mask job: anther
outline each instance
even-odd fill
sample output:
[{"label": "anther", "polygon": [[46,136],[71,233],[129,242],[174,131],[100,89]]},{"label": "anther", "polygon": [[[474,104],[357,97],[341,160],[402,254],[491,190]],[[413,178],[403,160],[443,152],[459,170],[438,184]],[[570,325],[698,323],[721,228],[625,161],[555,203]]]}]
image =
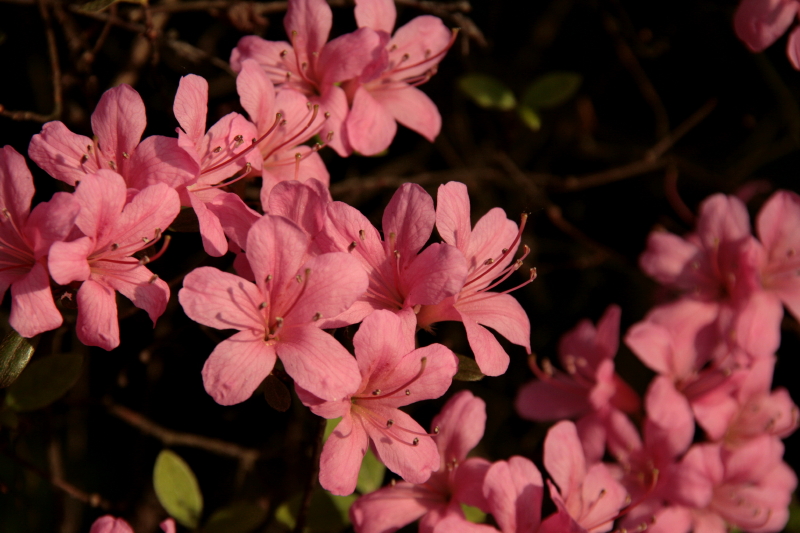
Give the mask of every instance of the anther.
[{"label": "anther", "polygon": [[298,274],[295,278],[298,283],[302,283],[302,276]]},{"label": "anther", "polygon": [[378,396],[381,392],[381,389],[376,389],[372,391],[372,395]]},{"label": "anther", "polygon": [[352,252],[357,246],[357,242],[355,241],[353,241],[349,244],[348,248],[348,252]]},{"label": "anther", "polygon": [[398,260],[400,257],[400,252],[398,250],[394,250],[393,254]]},{"label": "anther", "polygon": [[221,146],[216,146],[212,151],[213,153],[217,153],[221,152],[222,148]]},{"label": "anther", "polygon": [[413,446],[417,446],[419,443],[419,438],[414,438],[412,442]]},{"label": "anther", "polygon": [[287,124],[287,120],[286,119],[282,119],[279,124],[279,126],[285,126]]},{"label": "anther", "polygon": [[439,426],[435,426],[433,430],[433,433],[438,435],[440,431],[440,430]]},{"label": "anther", "polygon": [[155,274],[149,279],[148,283],[150,284],[154,284],[159,278],[160,277],[156,274]]},{"label": "anther", "polygon": [[267,307],[269,305],[268,302],[264,301],[259,304],[259,309],[263,309]]},{"label": "anther", "polygon": [[110,250],[113,251],[117,250],[119,247],[120,246],[116,243],[112,243],[110,247]]},{"label": "anther", "polygon": [[83,164],[88,161],[89,157],[87,154],[84,154],[81,159],[80,162],[82,164]]},{"label": "anther", "polygon": [[236,135],[234,138],[235,143],[235,147],[237,147],[241,145],[244,141],[243,135],[239,134],[241,135]]},{"label": "anther", "polygon": [[391,428],[393,426],[394,422],[394,420],[393,419],[389,419],[388,421],[387,419],[386,426],[387,428]]},{"label": "anther", "polygon": [[330,118],[331,115],[330,112],[325,112],[324,114],[324,118],[326,119]]},{"label": "anther", "polygon": [[150,242],[150,240],[146,237],[142,237],[142,242],[146,244]]},{"label": "anther", "polygon": [[362,229],[360,229],[359,232],[359,236],[362,241],[365,240],[365,231]]},{"label": "anther", "polygon": [[410,389],[406,389],[405,391],[405,395],[408,396],[410,396],[411,392]]},{"label": "anther", "polygon": [[390,482],[390,486],[394,487],[396,484],[396,479],[392,478]]},{"label": "anther", "polygon": [[301,69],[305,70],[308,66],[308,63],[306,62],[302,62],[301,65]]},{"label": "anther", "polygon": [[265,279],[265,282],[268,282],[272,280],[273,278],[274,277],[270,274],[271,275],[267,275]]},{"label": "anther", "polygon": [[285,50],[285,49],[281,51],[280,54],[281,57],[285,57],[288,53],[288,50]]},{"label": "anther", "polygon": [[334,136],[334,132],[333,131],[329,131],[326,137],[327,142],[333,141],[332,140]]},{"label": "anther", "polygon": [[484,265],[490,265],[494,263],[494,259],[492,258],[488,258],[484,263]]},{"label": "anther", "polygon": [[116,166],[114,161],[108,161],[108,163],[109,167],[113,170],[116,170]]},{"label": "anther", "polygon": [[123,158],[128,159],[130,158],[128,157],[130,157],[128,153],[123,151],[122,154]]},{"label": "anther", "polygon": [[322,318],[322,314],[319,312],[316,312],[312,318],[312,321],[317,321]]}]

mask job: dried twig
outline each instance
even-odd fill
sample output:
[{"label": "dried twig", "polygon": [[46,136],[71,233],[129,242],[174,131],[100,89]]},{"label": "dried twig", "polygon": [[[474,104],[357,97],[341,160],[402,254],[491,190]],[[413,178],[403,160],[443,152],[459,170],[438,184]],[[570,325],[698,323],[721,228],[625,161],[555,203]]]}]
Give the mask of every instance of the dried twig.
[{"label": "dried twig", "polygon": [[215,454],[234,458],[239,460],[244,470],[250,470],[261,454],[259,450],[244,447],[234,443],[190,433],[175,431],[164,427],[147,418],[143,415],[123,406],[111,403],[107,407],[108,411],[113,415],[143,432],[158,439],[167,446],[184,446],[198,448]]},{"label": "dried twig", "polygon": [[60,67],[56,41],[52,25],[51,17],[44,0],[38,0],[39,11],[45,26],[53,83],[53,109],[52,113],[45,115],[29,111],[7,111],[1,103],[0,106],[0,115],[8,117],[14,120],[31,120],[41,122],[47,122],[61,117],[63,104],[62,99],[61,71]]}]

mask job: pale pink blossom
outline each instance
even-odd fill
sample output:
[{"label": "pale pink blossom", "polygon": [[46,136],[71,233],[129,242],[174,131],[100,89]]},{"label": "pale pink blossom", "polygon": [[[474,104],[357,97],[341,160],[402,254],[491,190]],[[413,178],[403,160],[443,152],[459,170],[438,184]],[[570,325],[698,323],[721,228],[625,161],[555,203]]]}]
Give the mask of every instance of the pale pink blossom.
[{"label": "pale pink blossom", "polygon": [[530,354],[530,323],[524,308],[508,293],[534,280],[535,270],[531,269],[528,281],[517,287],[501,292],[490,291],[512,275],[521,265],[529,250],[526,245],[522,258],[514,261],[522,230],[512,221],[506,218],[505,212],[499,208],[492,209],[478,221],[473,230],[470,223],[470,204],[466,186],[455,181],[439,186],[436,214],[436,227],[444,242],[458,249],[467,261],[468,272],[465,282],[458,293],[431,304],[422,306],[417,316],[419,328],[427,328],[439,321],[459,321],[464,324],[469,342],[479,367],[484,374],[494,376],[504,374],[509,364],[509,357],[495,337],[484,326],[492,328],[513,343],[521,346]]},{"label": "pale pink blossom", "polygon": [[55,305],[50,286],[50,279],[47,266],[47,255],[52,244],[65,239],[73,228],[81,206],[67,193],[56,193],[49,202],[39,204],[31,211],[30,207],[34,193],[33,178],[22,155],[8,145],[0,149],[0,302],[10,285],[12,298],[9,323],[21,336],[30,338],[40,333],[57,328],[62,324],[62,317]]},{"label": "pale pink blossom", "polygon": [[461,507],[461,503],[487,510],[482,488],[485,474],[490,465],[488,461],[478,458],[467,459],[468,452],[477,445],[484,433],[486,415],[484,402],[467,391],[461,391],[452,397],[432,423],[434,430],[438,427],[438,433],[434,437],[439,452],[440,466],[425,483],[416,485],[405,481],[399,482],[361,497],[351,507],[350,514],[356,533],[390,533],[419,519],[419,529],[421,533],[444,531],[458,532],[474,526],[466,520]]},{"label": "pale pink blossom", "polygon": [[325,114],[320,112],[318,104],[314,105],[301,93],[286,89],[276,92],[272,82],[257,62],[251,59],[241,61],[241,68],[236,81],[241,103],[257,128],[258,150],[262,158],[262,175],[261,202],[266,211],[270,193],[276,184],[289,180],[304,182],[310,179],[316,179],[327,187],[329,183],[329,174],[318,152],[320,144],[313,148],[301,145],[319,132],[326,124]]},{"label": "pale pink blossom", "polygon": [[326,327],[337,327],[358,322],[374,310],[387,309],[395,311],[436,304],[462,290],[467,273],[467,263],[463,255],[456,247],[443,243],[435,243],[420,251],[429,238],[435,223],[435,214],[432,197],[418,184],[405,183],[401,186],[391,199],[383,214],[383,240],[377,229],[357,210],[342,202],[328,204],[325,230],[318,235],[317,240],[322,251],[345,251],[358,260],[369,276],[369,288],[354,306],[345,314],[326,323]]},{"label": "pale pink blossom", "polygon": [[51,247],[48,262],[51,275],[56,282],[63,285],[76,281],[83,281],[77,293],[78,315],[76,328],[79,339],[85,344],[110,350],[119,345],[119,326],[117,316],[116,291],[122,293],[138,307],[147,311],[153,323],[164,312],[170,293],[168,285],[144,266],[150,259],[133,257],[133,254],[153,245],[178,214],[180,207],[177,193],[164,184],[151,185],[137,193],[127,202],[128,193],[123,177],[109,170],[101,170],[83,177],[74,195],[81,208],[75,223],[85,236],[69,242],[57,242]]},{"label": "pale pink blossom", "polygon": [[202,371],[206,391],[221,405],[231,405],[245,401],[272,370],[278,356],[297,385],[326,400],[339,400],[354,390],[360,381],[356,360],[333,337],[319,328],[321,317],[336,315],[347,309],[366,288],[366,276],[355,260],[344,253],[323,254],[313,257],[309,254],[310,238],[289,219],[265,214],[250,230],[247,240],[246,255],[256,283],[209,266],[198,268],[186,276],[178,299],[190,318],[204,325],[219,329],[235,329],[240,331],[215,347]]},{"label": "pale pink blossom", "polygon": [[354,150],[366,155],[374,155],[388,148],[396,133],[398,122],[422,135],[432,143],[441,129],[441,117],[435,104],[417,86],[427,81],[436,71],[438,65],[454,41],[455,33],[450,31],[439,18],[428,15],[417,17],[399,29],[390,37],[396,18],[396,10],[393,0],[357,0],[355,10],[355,15],[358,27],[374,29],[385,42],[383,51],[360,75],[344,84],[351,106],[346,122],[347,135]]},{"label": "pale pink blossom", "polygon": [[87,175],[102,169],[111,170],[123,176],[128,187],[138,189],[157,182],[181,183],[191,177],[185,168],[190,162],[189,156],[178,146],[177,139],[159,136],[152,136],[139,143],[146,126],[146,116],[144,104],[139,94],[129,85],[124,84],[108,90],[102,96],[90,120],[95,139],[73,133],[60,121],[49,122],[44,125],[40,134],[34,135],[29,146],[29,155],[38,165],[55,178],[74,186]]},{"label": "pale pink blossom", "polygon": [[367,447],[371,446],[377,457],[391,470],[411,484],[425,483],[432,473],[440,469],[441,461],[436,443],[420,425],[398,408],[421,400],[438,398],[446,392],[458,368],[458,360],[454,353],[438,343],[415,350],[414,320],[409,310],[399,316],[389,311],[377,311],[365,318],[353,339],[356,358],[361,377],[360,382],[341,398],[331,401],[320,400],[299,385],[298,392],[302,401],[316,414],[327,419],[342,418],[325,443],[320,460],[320,485],[338,496],[349,494],[355,490],[359,469]]},{"label": "pale pink blossom", "polygon": [[240,72],[244,59],[254,59],[265,71],[277,89],[286,88],[303,94],[314,104],[318,104],[320,112],[329,114],[323,137],[341,156],[348,156],[352,151],[347,135],[343,130],[348,111],[347,96],[339,83],[356,77],[383,52],[385,42],[373,29],[363,28],[327,42],[332,24],[332,10],[325,0],[293,0],[288,3],[288,8],[284,20],[284,27],[292,43],[268,41],[255,36],[246,36],[241,39],[231,55],[231,67]]},{"label": "pale pink blossom", "polygon": [[542,504],[544,485],[541,473],[529,459],[514,455],[507,461],[498,461],[492,464],[485,476],[483,492],[489,510],[503,533],[538,533],[541,524]]},{"label": "pale pink blossom", "polygon": [[[796,0],[742,0],[737,9],[734,18],[734,26],[737,36],[754,52],[760,52],[767,48],[783,35],[797,18],[800,3]],[[800,70],[800,55],[797,47],[800,28],[795,28],[791,33],[787,46],[787,55],[795,68]]]}]

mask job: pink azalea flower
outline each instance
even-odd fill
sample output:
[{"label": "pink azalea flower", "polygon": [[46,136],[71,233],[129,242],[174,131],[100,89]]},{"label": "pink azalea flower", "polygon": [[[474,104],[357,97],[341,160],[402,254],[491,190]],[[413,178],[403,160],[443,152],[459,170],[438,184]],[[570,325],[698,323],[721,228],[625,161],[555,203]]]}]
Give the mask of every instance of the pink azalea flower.
[{"label": "pink azalea flower", "polygon": [[48,262],[52,277],[58,283],[64,285],[74,281],[82,281],[77,297],[78,310],[77,335],[84,344],[110,350],[119,345],[119,331],[115,291],[122,293],[138,307],[147,311],[153,323],[164,312],[170,294],[168,285],[144,266],[150,259],[137,259],[132,255],[154,244],[177,215],[180,208],[178,195],[165,184],[157,184],[145,188],[127,202],[127,190],[123,177],[107,169],[83,177],[73,196],[82,207],[75,223],[85,236],[70,242],[57,242],[51,247]]},{"label": "pink azalea flower", "polygon": [[489,291],[505,280],[520,267],[528,251],[526,246],[523,257],[512,263],[523,230],[507,217],[501,208],[491,210],[477,222],[473,230],[470,225],[470,204],[466,186],[458,181],[439,186],[436,226],[444,242],[458,249],[465,258],[469,269],[465,282],[458,293],[430,305],[423,305],[418,314],[418,323],[421,328],[428,328],[435,322],[453,320],[462,322],[477,363],[484,374],[494,376],[503,374],[508,367],[509,357],[498,341],[484,326],[490,327],[512,342],[523,347],[530,353],[530,324],[527,315],[518,302],[508,293],[532,281],[535,277],[535,270],[531,268],[530,279],[518,287],[502,292]]},{"label": "pink azalea flower", "polygon": [[355,10],[355,16],[359,28],[372,28],[386,41],[383,53],[356,78],[348,82],[344,86],[352,106],[346,122],[346,130],[350,143],[356,151],[366,155],[374,155],[388,148],[396,133],[398,122],[419,133],[433,143],[441,128],[441,117],[435,104],[417,86],[423,84],[435,73],[437,66],[454,42],[455,36],[437,17],[426,15],[415,18],[390,37],[396,18],[396,10],[393,0],[357,0]]},{"label": "pink azalea flower", "polygon": [[47,255],[52,244],[66,238],[72,229],[81,206],[68,193],[56,193],[49,202],[39,204],[31,211],[30,206],[34,193],[33,178],[22,155],[8,145],[0,149],[0,302],[10,285],[12,297],[11,312],[8,323],[22,336],[30,338],[40,333],[57,328],[62,324],[62,318],[53,300],[47,266]]},{"label": "pink azalea flower", "polygon": [[457,356],[439,343],[414,350],[414,320],[409,311],[400,316],[387,311],[377,311],[364,319],[353,340],[361,380],[345,396],[334,401],[324,401],[298,386],[298,393],[301,399],[314,413],[328,419],[343,417],[324,445],[320,460],[320,485],[336,495],[347,495],[355,490],[360,465],[370,442],[374,453],[387,467],[410,483],[422,484],[440,467],[440,456],[435,442],[421,426],[398,408],[420,400],[438,398],[446,392],[458,367]]},{"label": "pink azalea flower", "polygon": [[[784,34],[797,17],[800,4],[795,0],[742,0],[734,15],[734,26],[737,36],[754,52],[761,52],[775,42],[780,36]],[[790,35],[787,45],[787,55],[795,68],[800,70],[800,28],[795,28]]]},{"label": "pink azalea flower", "polygon": [[[123,519],[114,517],[110,515],[106,515],[95,520],[90,530],[90,533],[135,533],[130,525]],[[176,529],[175,521],[171,518],[168,518],[159,525],[164,533],[175,533]]]},{"label": "pink azalea flower", "polygon": [[251,168],[258,170],[261,166],[261,159],[252,142],[256,135],[256,127],[237,113],[229,113],[205,132],[208,96],[208,82],[197,75],[189,75],[182,78],[175,98],[174,113],[181,127],[178,131],[178,143],[193,160],[191,181],[171,184],[180,194],[183,205],[192,207],[196,214],[205,251],[211,256],[222,256],[229,250],[226,234],[240,246],[244,245],[248,231],[260,215],[247,206],[238,195],[220,189],[249,174]]},{"label": "pink azalea flower", "polygon": [[541,473],[529,459],[515,455],[507,461],[498,461],[492,464],[486,474],[483,490],[490,511],[503,533],[537,533],[541,524],[542,501],[544,493],[544,486]]},{"label": "pink azalea flower", "polygon": [[356,533],[390,533],[420,518],[419,530],[423,533],[437,531],[445,520],[448,525],[443,531],[457,531],[473,526],[465,518],[461,507],[462,503],[486,510],[486,503],[482,493],[483,480],[490,465],[485,459],[466,457],[470,450],[475,447],[483,436],[486,418],[485,403],[468,391],[461,391],[452,397],[432,423],[432,428],[440,428],[434,438],[439,452],[440,466],[425,483],[418,485],[403,481],[388,486],[359,498],[350,509],[350,514]]},{"label": "pink azalea flower", "polygon": [[278,183],[274,189],[265,208],[270,214],[282,216],[294,222],[300,227],[313,239],[324,229],[327,212],[327,205],[333,202],[327,185],[315,179],[311,178],[304,182],[294,181],[286,181]]},{"label": "pink azalea flower", "polygon": [[[562,337],[559,346],[559,360],[566,372],[558,372],[548,363],[542,371],[532,357],[529,365],[539,379],[531,382],[520,388],[515,405],[521,417],[535,421],[554,421],[566,418],[579,418],[578,427],[584,449],[588,450],[589,462],[595,462],[602,457],[605,441],[604,435],[610,410],[619,410],[630,413],[638,411],[640,402],[637,394],[615,373],[613,360],[618,348],[619,340],[620,308],[614,304],[605,311],[595,328],[589,320],[584,320]],[[594,428],[597,433],[589,432],[587,428]]]},{"label": "pink azalea flower", "polygon": [[261,203],[266,211],[270,193],[276,184],[289,180],[304,182],[309,179],[316,179],[327,187],[329,183],[329,174],[318,152],[321,145],[311,148],[307,146],[298,146],[317,134],[325,124],[325,115],[319,112],[319,105],[312,105],[306,96],[295,91],[284,89],[277,92],[268,76],[255,60],[246,59],[241,62],[241,69],[237,77],[237,88],[242,105],[257,127],[258,149],[262,157],[262,176]]},{"label": "pink azalea flower", "polygon": [[310,238],[290,220],[265,214],[248,233],[246,255],[256,282],[209,267],[197,268],[185,277],[178,299],[188,316],[199,323],[218,329],[236,329],[240,331],[218,345],[207,360],[202,373],[206,391],[221,405],[231,405],[245,401],[272,370],[278,356],[296,384],[322,398],[333,401],[340,399],[357,387],[360,379],[355,359],[333,338],[319,328],[320,317],[336,315],[347,309],[366,288],[366,276],[355,260],[344,253],[323,254],[312,258],[309,253]]},{"label": "pink azalea flower", "polygon": [[321,112],[328,114],[326,141],[342,156],[348,156],[353,150],[343,129],[348,112],[347,96],[339,84],[360,75],[365,67],[382,53],[384,42],[376,32],[365,27],[327,42],[332,24],[332,10],[324,0],[291,0],[283,22],[292,43],[267,41],[255,36],[246,36],[241,39],[231,55],[231,66],[237,72],[242,69],[242,62],[246,59],[254,59],[266,72],[273,84],[279,88],[286,88],[303,94],[314,104],[318,104]]},{"label": "pink azalea flower", "polygon": [[389,309],[395,311],[438,303],[462,290],[467,273],[467,263],[462,253],[455,246],[439,243],[433,244],[420,252],[432,232],[436,217],[432,198],[417,184],[406,183],[399,188],[384,211],[383,220],[384,240],[367,218],[349,205],[339,202],[329,204],[325,230],[316,238],[322,251],[347,251],[360,262],[369,277],[369,289],[346,314],[328,321],[325,327],[336,327],[356,323],[376,309]]},{"label": "pink azalea flower", "polygon": [[756,533],[778,532],[783,529],[788,520],[791,495],[797,485],[797,476],[788,465],[781,460],[784,449],[783,444],[776,438],[764,435],[734,450],[727,449],[718,444],[696,444],[686,455],[682,463],[686,479],[692,479],[697,488],[694,500],[685,504],[689,508],[694,531],[723,532],[728,531],[733,527]]},{"label": "pink azalea flower", "polygon": [[544,445],[544,466],[553,479],[547,481],[551,496],[558,510],[543,522],[539,531],[557,533],[568,531],[599,533],[611,530],[621,508],[626,505],[627,493],[624,487],[613,478],[608,468],[601,462],[588,467],[575,425],[569,421],[563,421],[558,423],[548,431]]},{"label": "pink azalea flower", "polygon": [[43,169],[55,178],[74,186],[87,175],[102,169],[111,170],[123,176],[129,188],[139,189],[159,181],[170,183],[185,181],[189,176],[186,171],[188,156],[178,145],[178,140],[160,136],[152,136],[139,143],[146,125],[146,116],[144,104],[138,93],[128,85],[124,84],[108,90],[102,96],[91,118],[92,127],[96,140],[70,132],[61,121],[45,123],[41,132],[32,138],[29,148],[29,156]]}]

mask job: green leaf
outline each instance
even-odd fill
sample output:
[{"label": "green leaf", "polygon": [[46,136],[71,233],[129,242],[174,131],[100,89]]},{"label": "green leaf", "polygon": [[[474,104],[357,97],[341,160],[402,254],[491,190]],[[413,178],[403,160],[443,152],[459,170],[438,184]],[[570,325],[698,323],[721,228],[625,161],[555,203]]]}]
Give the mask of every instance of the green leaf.
[{"label": "green leaf", "polygon": [[147,0],[92,0],[82,5],[80,9],[86,12],[96,13],[101,11],[115,3],[122,2],[143,5],[147,5]]},{"label": "green leaf", "polygon": [[357,489],[362,495],[373,492],[382,486],[386,467],[377,458],[369,448],[362,461],[357,480]]},{"label": "green leaf", "polygon": [[531,130],[535,131],[539,131],[541,127],[541,118],[534,110],[529,107],[525,105],[520,105],[517,110],[519,115],[521,119]]},{"label": "green leaf", "polygon": [[484,108],[505,111],[512,109],[516,106],[516,100],[512,91],[501,80],[489,75],[476,73],[465,75],[458,79],[458,88],[479,106]]},{"label": "green leaf", "polygon": [[21,336],[11,328],[0,343],[0,388],[4,388],[14,383],[28,363],[35,349],[39,337],[30,340]]},{"label": "green leaf", "polygon": [[528,107],[533,110],[537,110],[555,107],[567,101],[575,95],[582,82],[582,76],[574,72],[551,72],[540,77],[533,81],[527,88],[524,93],[521,101],[522,105]]},{"label": "green leaf", "polygon": [[478,508],[461,503],[461,507],[465,517],[469,521],[475,523],[484,523],[486,519],[487,514]]},{"label": "green leaf", "polygon": [[153,475],[154,488],[159,501],[167,512],[177,521],[187,527],[195,529],[199,522],[203,506],[203,500],[197,480],[190,467],[176,454],[169,450],[163,450],[156,459]]},{"label": "green leaf", "polygon": [[238,502],[217,510],[211,517],[203,528],[203,533],[249,533],[257,528],[263,523],[267,516],[267,509],[257,504],[249,502]]},{"label": "green leaf", "polygon": [[8,389],[5,401],[7,407],[19,412],[36,410],[44,407],[59,399],[73,386],[80,376],[84,357],[79,353],[67,353],[47,355],[32,362],[20,376]]},{"label": "green leaf", "polygon": [[785,533],[800,533],[800,503],[798,500],[798,494],[795,493],[789,506],[789,517],[788,522],[785,528]]},{"label": "green leaf", "polygon": [[[357,495],[335,496],[318,487],[312,497],[306,517],[306,524],[305,531],[310,531],[314,533],[338,533],[350,524],[349,515],[349,509],[353,502],[357,499]],[[284,502],[275,510],[275,521],[290,530],[294,530],[303,495],[302,492],[294,495],[288,500]]]},{"label": "green leaf", "polygon": [[323,442],[327,441],[329,436],[341,420],[343,418],[339,417],[334,419],[328,419],[326,422],[326,426],[323,437]]},{"label": "green leaf", "polygon": [[463,381],[480,381],[484,376],[480,370],[475,360],[461,354],[456,354],[459,360],[458,371],[453,378],[454,380]]}]

